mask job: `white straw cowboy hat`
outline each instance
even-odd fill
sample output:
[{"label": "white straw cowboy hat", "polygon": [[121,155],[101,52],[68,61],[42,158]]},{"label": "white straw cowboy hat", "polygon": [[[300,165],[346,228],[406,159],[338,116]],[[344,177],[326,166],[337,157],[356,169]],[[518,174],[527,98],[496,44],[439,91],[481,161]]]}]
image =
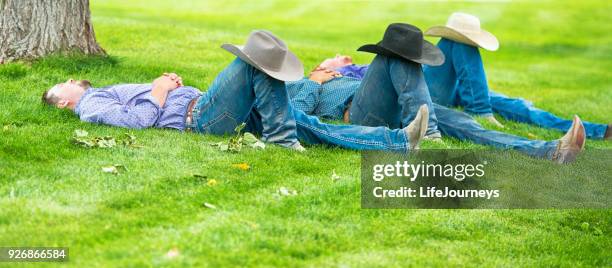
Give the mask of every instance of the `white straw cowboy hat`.
[{"label": "white straw cowboy hat", "polygon": [[496,51],[499,47],[499,43],[496,37],[491,33],[480,28],[480,20],[475,16],[464,13],[458,12],[451,14],[445,26],[435,26],[428,29],[425,33],[425,35],[446,38],[457,42],[479,47],[491,51]]},{"label": "white straw cowboy hat", "polygon": [[301,80],[304,76],[304,69],[302,64],[298,58],[290,51],[285,43],[269,31],[261,30],[256,30],[251,32],[247,40],[246,44],[242,46],[230,44],[223,44],[222,48],[237,56],[252,66],[274,78],[283,81],[294,81]]}]

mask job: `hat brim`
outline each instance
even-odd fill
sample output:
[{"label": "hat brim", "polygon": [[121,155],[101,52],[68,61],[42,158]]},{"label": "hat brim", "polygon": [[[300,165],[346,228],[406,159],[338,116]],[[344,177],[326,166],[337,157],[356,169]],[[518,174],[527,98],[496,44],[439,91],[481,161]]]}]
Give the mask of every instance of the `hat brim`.
[{"label": "hat brim", "polygon": [[482,29],[478,32],[463,32],[457,29],[452,28],[447,26],[434,26],[425,31],[425,35],[429,36],[440,37],[446,38],[457,42],[479,47],[489,51],[494,51],[498,50],[499,46],[499,41],[494,35],[487,31]]},{"label": "hat brim", "polygon": [[368,52],[393,57],[398,57],[418,63],[427,65],[432,66],[438,66],[443,64],[445,60],[445,56],[438,47],[427,41],[423,39],[423,49],[421,55],[421,57],[417,58],[402,54],[380,45],[380,42],[376,44],[370,44],[364,45],[357,49],[359,51]]},{"label": "hat brim", "polygon": [[251,57],[243,51],[244,46],[240,46],[231,44],[223,44],[221,47],[231,53],[248,63],[250,65],[274,78],[278,80],[285,81],[296,81],[300,80],[304,78],[304,70],[303,65],[299,59],[292,52],[288,51],[282,64],[280,70],[277,71],[267,68],[260,63],[257,62]]}]

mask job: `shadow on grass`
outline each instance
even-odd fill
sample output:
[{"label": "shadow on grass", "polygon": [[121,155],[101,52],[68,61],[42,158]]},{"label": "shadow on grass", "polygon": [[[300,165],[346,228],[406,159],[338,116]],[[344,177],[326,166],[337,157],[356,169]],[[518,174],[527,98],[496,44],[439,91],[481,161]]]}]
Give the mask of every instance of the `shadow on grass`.
[{"label": "shadow on grass", "polygon": [[33,62],[32,66],[34,70],[51,69],[59,70],[70,73],[79,72],[94,69],[116,67],[120,62],[119,58],[112,56],[86,55],[82,54],[71,54],[67,56],[56,54],[46,57],[45,57]]},{"label": "shadow on grass", "polygon": [[28,74],[29,68],[28,66],[22,63],[13,63],[9,64],[4,64],[0,65],[0,78],[15,79],[19,79]]}]

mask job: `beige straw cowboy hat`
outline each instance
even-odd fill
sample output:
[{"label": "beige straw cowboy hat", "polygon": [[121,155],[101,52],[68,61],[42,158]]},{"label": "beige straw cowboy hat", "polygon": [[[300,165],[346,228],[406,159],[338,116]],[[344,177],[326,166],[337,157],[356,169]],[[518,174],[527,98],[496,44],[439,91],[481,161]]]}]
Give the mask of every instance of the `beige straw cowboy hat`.
[{"label": "beige straw cowboy hat", "polygon": [[276,79],[283,81],[296,81],[304,78],[304,70],[301,62],[288,48],[284,42],[269,31],[261,30],[255,30],[249,36],[245,45],[222,44],[222,48],[235,55],[249,64]]},{"label": "beige straw cowboy hat", "polygon": [[451,14],[445,26],[435,26],[428,29],[425,33],[425,35],[446,38],[457,42],[479,47],[491,51],[496,51],[499,47],[499,43],[496,37],[491,33],[480,28],[480,20],[475,16],[465,13],[458,12]]}]

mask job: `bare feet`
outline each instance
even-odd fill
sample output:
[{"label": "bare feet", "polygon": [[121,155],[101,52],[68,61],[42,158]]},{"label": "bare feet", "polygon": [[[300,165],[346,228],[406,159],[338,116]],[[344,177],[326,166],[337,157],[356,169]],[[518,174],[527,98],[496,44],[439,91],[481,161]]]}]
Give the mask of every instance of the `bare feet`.
[{"label": "bare feet", "polygon": [[583,150],[586,140],[586,136],[584,127],[579,117],[575,115],[573,120],[573,124],[566,134],[560,139],[555,152],[553,156],[552,160],[558,163],[569,163],[575,161],[578,154]]},{"label": "bare feet", "polygon": [[408,137],[409,141],[410,151],[415,150],[419,148],[420,142],[424,137],[428,127],[429,111],[427,105],[423,104],[419,109],[417,114],[412,122],[406,127],[403,129]]}]

